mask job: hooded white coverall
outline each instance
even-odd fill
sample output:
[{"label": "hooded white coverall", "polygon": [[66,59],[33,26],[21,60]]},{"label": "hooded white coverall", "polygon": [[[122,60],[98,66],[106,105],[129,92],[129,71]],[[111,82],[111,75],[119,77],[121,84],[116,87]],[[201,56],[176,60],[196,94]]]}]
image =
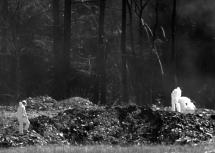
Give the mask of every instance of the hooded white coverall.
[{"label": "hooded white coverall", "polygon": [[185,97],[180,97],[178,101],[179,105],[180,103],[181,113],[187,114],[190,113],[191,114],[195,113],[196,108],[194,104],[193,104],[189,98]]},{"label": "hooded white coverall", "polygon": [[181,112],[181,106],[178,102],[180,98],[182,93],[180,88],[178,87],[172,91],[171,96],[172,111],[176,111]]},{"label": "hooded white coverall", "polygon": [[25,105],[21,102],[19,102],[19,105],[17,111],[17,117],[19,124],[19,133],[22,134],[23,134],[23,124],[25,124],[24,130],[25,130],[27,131],[29,127],[30,123],[28,119],[28,117],[25,109]]},{"label": "hooded white coverall", "polygon": [[182,97],[181,94],[182,96],[182,92],[180,88],[181,87],[178,87],[172,91],[171,95],[172,111],[177,111],[185,114],[189,113],[191,114],[195,113],[196,108],[195,106],[188,97]]}]

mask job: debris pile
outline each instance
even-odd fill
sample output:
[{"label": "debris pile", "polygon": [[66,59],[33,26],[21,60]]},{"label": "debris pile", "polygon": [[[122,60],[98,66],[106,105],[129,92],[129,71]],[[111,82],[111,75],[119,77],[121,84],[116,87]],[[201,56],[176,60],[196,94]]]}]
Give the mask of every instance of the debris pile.
[{"label": "debris pile", "polygon": [[42,110],[49,110],[50,108],[54,108],[53,107],[57,102],[56,100],[48,96],[39,96],[37,97],[33,97],[35,98],[30,97],[26,99],[27,105],[26,109],[27,108],[29,109]]},{"label": "debris pile", "polygon": [[98,108],[98,106],[94,104],[90,101],[87,99],[86,99],[79,97],[71,97],[73,98],[66,99],[61,101],[57,103],[55,103],[54,107],[60,109],[65,108],[69,109],[67,108],[72,108],[77,107],[84,108],[86,109],[94,107]]},{"label": "debris pile", "polygon": [[0,147],[15,147],[19,146],[36,145],[43,145],[48,144],[47,140],[46,140],[39,134],[33,130],[30,131],[24,135],[19,135],[19,134],[14,127],[10,126],[5,129],[5,133],[0,134]]},{"label": "debris pile", "polygon": [[177,112],[167,111],[160,109],[153,110],[150,108],[133,105],[109,107],[101,107],[94,104],[88,100],[81,98],[72,98],[67,101],[57,103],[54,99],[46,100],[42,98],[36,98],[27,99],[30,109],[36,109],[40,111],[46,110],[47,113],[48,108],[42,107],[46,109],[41,109],[41,105],[47,106],[46,103],[52,103],[51,109],[55,110],[60,109],[59,113],[51,117],[47,115],[41,115],[30,119],[31,124],[29,132],[24,135],[19,135],[17,131],[17,121],[9,122],[12,124],[0,131],[0,147],[21,146],[39,144],[39,145],[50,144],[71,144],[75,145],[84,144],[118,144],[122,145],[141,144],[181,144],[196,143],[209,140],[213,137],[214,133],[215,123],[213,111],[198,110],[196,114],[182,114]]},{"label": "debris pile", "polygon": [[32,127],[31,129],[35,131],[41,135],[47,142],[47,143],[52,144],[66,144],[68,143],[64,136],[63,137],[63,133],[57,129],[54,125],[55,124],[52,119],[46,116],[40,116],[36,118],[34,118],[30,120]]},{"label": "debris pile", "polygon": [[204,111],[202,114],[198,114],[194,115],[190,114],[185,115],[180,113],[176,113],[172,112],[162,111],[163,112],[159,112],[161,118],[163,122],[162,126],[159,132],[159,138],[158,138],[161,143],[170,144],[176,143],[179,144],[198,143],[202,141],[206,141],[212,138],[215,133],[214,132],[215,124],[214,120],[209,117],[204,115]]}]

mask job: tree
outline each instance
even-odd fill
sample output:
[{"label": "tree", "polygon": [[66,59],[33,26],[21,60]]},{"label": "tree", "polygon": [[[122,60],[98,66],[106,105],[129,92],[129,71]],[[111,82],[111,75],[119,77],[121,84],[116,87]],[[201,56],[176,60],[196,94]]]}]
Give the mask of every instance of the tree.
[{"label": "tree", "polygon": [[175,47],[175,41],[176,25],[176,7],[177,3],[176,5],[176,0],[173,0],[172,15],[171,30],[171,52],[172,50],[171,58],[171,62],[173,66],[173,71],[174,83],[174,87],[178,86],[177,85],[177,55]]},{"label": "tree", "polygon": [[152,41],[153,45],[153,49],[155,46],[155,42],[157,35],[158,21],[158,14],[159,14],[158,10],[159,4],[158,0],[155,0],[155,23],[153,29],[153,38],[152,39],[153,43]]},{"label": "tree", "polygon": [[105,41],[104,43],[105,35],[104,30],[105,6],[106,0],[100,0],[99,6],[100,6],[99,24],[98,33],[99,36],[98,41],[99,48],[97,52],[97,66],[99,77],[99,84],[98,82],[99,88],[100,100],[101,104],[106,104],[106,58]]},{"label": "tree", "polygon": [[[149,80],[148,82],[144,81],[149,77],[149,70],[145,67],[147,67],[146,62],[144,59],[146,56],[149,45],[147,38],[144,34],[146,34],[147,33],[149,28],[148,24],[145,23],[145,20],[143,16],[143,12],[146,7],[150,4],[150,0],[142,1],[144,0],[134,0],[132,1],[128,1],[129,3],[129,9],[130,29],[131,29],[131,20],[132,20],[130,11],[133,6],[133,9],[137,18],[132,19],[136,22],[136,26],[134,22],[134,26],[135,26],[139,27],[135,29],[133,27],[132,30],[135,34],[134,42],[135,42],[134,46],[131,45],[131,49],[132,48],[138,49],[138,52],[132,52],[134,51],[131,52],[136,54],[132,55],[127,58],[127,60],[129,68],[129,79],[131,79],[131,89],[133,89],[133,92],[135,96],[135,102],[141,105],[145,105],[148,103],[145,103],[151,99],[151,91],[149,85]],[[133,39],[131,30],[130,31],[130,38]]]},{"label": "tree", "polygon": [[131,0],[127,0],[127,3],[129,15],[129,28],[130,40],[131,50],[133,55],[135,55],[134,39],[133,26],[133,1]]},{"label": "tree", "polygon": [[54,84],[54,88],[52,90],[52,94],[56,99],[60,98],[61,92],[61,91],[63,89],[59,88],[60,80],[62,79],[61,76],[60,72],[61,72],[60,62],[61,62],[59,57],[61,57],[62,56],[60,44],[61,39],[60,28],[60,12],[59,0],[52,0],[52,5],[53,23],[53,52],[54,56],[53,60],[54,70],[54,77],[53,79],[55,83]]},{"label": "tree", "polygon": [[71,2],[72,4],[71,0],[65,0],[64,9],[64,44],[63,55],[61,60],[62,64],[62,72],[61,74],[63,78],[61,78],[65,81],[63,81],[64,97],[69,97],[69,89],[68,85],[70,74],[69,76],[70,68],[70,52],[71,34]]},{"label": "tree", "polygon": [[122,100],[124,103],[128,103],[129,99],[128,90],[127,73],[126,62],[126,23],[127,25],[126,20],[126,5],[127,1],[126,0],[122,0],[122,20],[121,27],[122,31],[121,36],[121,77],[122,93]]},{"label": "tree", "polygon": [[2,26],[1,24],[2,28],[2,40],[1,45],[2,43],[1,52],[2,53],[6,53],[7,51],[7,32],[8,16],[8,1],[6,0],[2,0],[1,3],[1,9],[0,7],[1,11],[1,20]]},{"label": "tree", "polygon": [[138,33],[139,39],[138,37],[139,41],[138,39],[139,49],[139,53],[142,57],[143,53],[142,49],[144,48],[143,43],[144,25],[142,25],[146,23],[143,23],[143,12],[147,5],[149,4],[150,0],[142,1],[144,0],[134,0],[135,8],[135,12],[138,18]]},{"label": "tree", "polygon": [[[6,81],[9,77],[11,83],[12,81],[13,83],[14,78],[11,79],[12,75],[5,70],[10,69],[11,64],[8,63],[8,59],[10,59],[10,56],[8,52],[8,45],[7,41],[8,37],[8,21],[9,23],[8,16],[8,2],[7,0],[3,0],[1,1],[0,2],[0,26],[1,30],[0,35],[1,40],[0,51],[0,81],[1,79],[0,86],[0,96],[1,100],[4,100],[9,98],[13,98],[13,94],[12,96],[11,93],[7,91],[7,81]],[[12,72],[11,74],[13,74]]]}]

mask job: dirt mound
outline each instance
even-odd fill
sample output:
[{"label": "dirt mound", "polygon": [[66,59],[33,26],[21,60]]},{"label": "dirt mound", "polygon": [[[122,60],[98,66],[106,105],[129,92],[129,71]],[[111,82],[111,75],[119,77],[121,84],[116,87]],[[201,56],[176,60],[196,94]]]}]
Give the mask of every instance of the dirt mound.
[{"label": "dirt mound", "polygon": [[[196,143],[209,140],[214,136],[215,121],[213,119],[213,111],[198,110],[197,114],[183,114],[169,111],[159,110],[153,110],[150,108],[133,105],[112,107],[100,107],[91,103],[91,102],[82,98],[74,98],[58,104],[52,100],[52,107],[55,108],[63,107],[62,111],[52,117],[44,115],[36,117],[30,119],[31,125],[30,130],[27,134],[20,136],[17,132],[17,122],[12,122],[12,126],[7,126],[0,134],[0,147],[19,146],[38,144],[81,144],[118,144],[122,145],[141,144],[179,144]],[[41,110],[40,105],[31,105],[35,103],[30,103],[30,109],[36,109]],[[43,104],[45,103],[42,97],[38,103]]]},{"label": "dirt mound", "polygon": [[196,115],[189,114],[185,115],[180,113],[176,113],[172,112],[163,111],[159,113],[163,123],[159,132],[159,139],[158,137],[159,142],[167,144],[178,143],[178,144],[197,143],[203,141],[207,141],[207,140],[211,139],[214,134],[215,123],[213,119],[212,119],[208,116],[203,115],[205,114],[194,114]]},{"label": "dirt mound", "polygon": [[15,147],[19,146],[36,145],[43,145],[48,144],[47,140],[46,140],[39,134],[33,130],[32,130],[24,135],[21,135],[17,132],[13,132],[15,131],[14,127],[10,126],[11,127],[6,127],[8,128],[4,130],[8,131],[0,135],[0,147]]},{"label": "dirt mound", "polygon": [[77,107],[82,108],[86,108],[86,109],[95,107],[96,109],[98,106],[94,104],[90,101],[87,99],[86,99],[79,97],[73,97],[71,98],[59,101],[58,103],[55,103],[54,107],[61,109],[62,108],[68,108],[66,109],[71,108]]},{"label": "dirt mound", "polygon": [[56,100],[48,96],[40,96],[36,97],[33,97],[35,98],[30,97],[24,100],[27,102],[27,107],[25,108],[29,109],[42,110],[48,110],[54,107],[54,106],[57,102]]}]

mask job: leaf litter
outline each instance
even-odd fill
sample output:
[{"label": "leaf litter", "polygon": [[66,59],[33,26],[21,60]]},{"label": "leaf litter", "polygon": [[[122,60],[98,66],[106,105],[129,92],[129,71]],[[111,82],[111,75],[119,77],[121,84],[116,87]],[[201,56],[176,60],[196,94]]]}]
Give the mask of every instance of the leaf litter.
[{"label": "leaf litter", "polygon": [[[214,135],[215,122],[214,117],[214,111],[207,109],[198,109],[195,114],[183,114],[163,109],[152,109],[148,107],[138,106],[133,104],[124,106],[105,107],[96,105],[84,98],[76,97],[59,102],[47,96],[42,96],[38,97],[26,99],[28,106],[26,107],[28,114],[38,113],[36,114],[38,115],[30,117],[30,123],[31,123],[29,131],[23,135],[18,134],[18,123],[16,119],[11,117],[6,119],[8,124],[1,126],[0,135],[0,147],[11,147],[33,145],[62,144],[82,145],[97,144],[126,145],[157,144],[196,144],[211,140]],[[13,106],[2,107],[8,111],[14,112],[17,108]],[[52,115],[48,114],[53,111]]]}]

